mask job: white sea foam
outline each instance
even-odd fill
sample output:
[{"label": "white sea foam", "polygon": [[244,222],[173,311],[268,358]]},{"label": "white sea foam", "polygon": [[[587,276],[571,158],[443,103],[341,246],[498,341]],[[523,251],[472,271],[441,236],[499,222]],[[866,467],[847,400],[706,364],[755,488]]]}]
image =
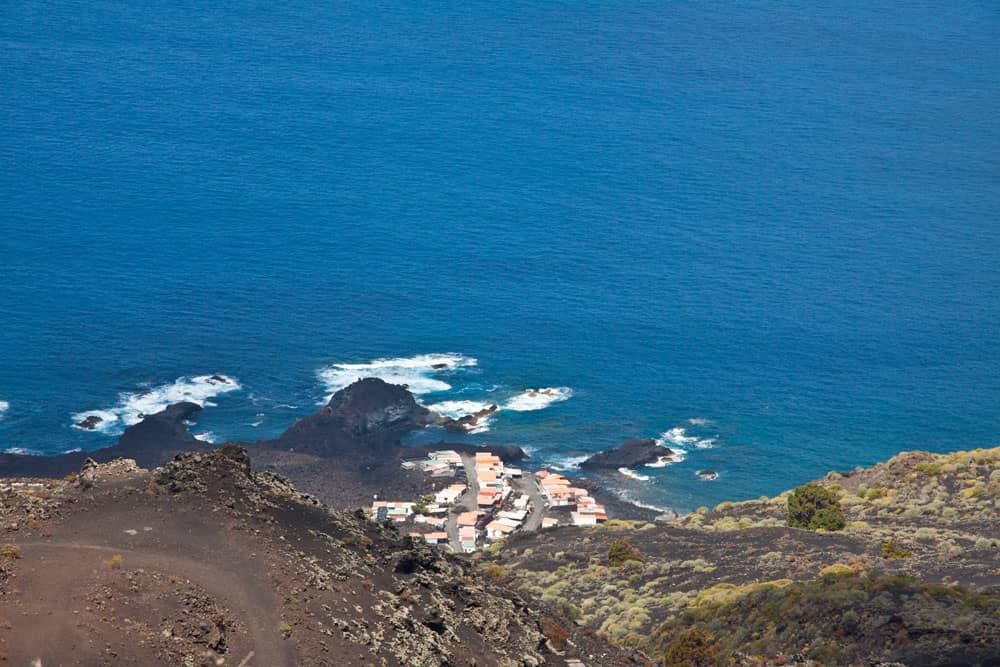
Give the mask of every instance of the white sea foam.
[{"label": "white sea foam", "polygon": [[682,446],[696,443],[698,438],[688,435],[686,430],[682,427],[674,427],[663,433],[658,440],[659,444],[666,446],[665,442],[678,446]]},{"label": "white sea foam", "polygon": [[63,451],[63,454],[68,454],[80,452],[82,451],[82,448],[78,447],[74,448],[73,448]]},{"label": "white sea foam", "polygon": [[22,455],[33,456],[44,456],[44,453],[40,451],[26,448],[18,447],[11,447],[2,451],[5,453]]},{"label": "white sea foam", "polygon": [[562,456],[552,457],[549,461],[548,467],[557,470],[565,470],[573,468],[578,468],[580,463],[588,459],[591,455],[585,454],[581,455],[573,456]]},{"label": "white sea foam", "polygon": [[78,423],[92,416],[100,417],[102,421],[93,430],[108,433],[113,433],[121,430],[123,425],[128,426],[138,423],[146,415],[154,414],[173,404],[184,401],[191,402],[203,407],[216,405],[208,399],[241,389],[239,382],[234,378],[222,375],[204,375],[200,376],[178,378],[175,382],[158,386],[146,391],[120,394],[117,405],[106,409],[85,411],[72,415],[74,427],[79,428]]},{"label": "white sea foam", "polygon": [[658,512],[671,512],[672,509],[647,503],[635,499],[634,495],[627,491],[622,489],[610,489],[612,493],[620,499],[633,505]]},{"label": "white sea foam", "polygon": [[10,406],[9,402],[0,400],[0,419],[3,419],[5,413],[9,410]]},{"label": "white sea foam", "polygon": [[695,447],[702,449],[710,449],[715,447],[716,442],[716,438],[707,438],[698,440],[695,444]]},{"label": "white sea foam", "polygon": [[194,437],[198,440],[209,443],[213,444],[216,442],[217,436],[213,432],[209,431],[194,434]]},{"label": "white sea foam", "polygon": [[554,403],[568,400],[574,392],[568,387],[547,387],[538,389],[529,389],[510,399],[500,407],[506,410],[519,411],[533,411],[543,409]]},{"label": "white sea foam", "polygon": [[457,419],[473,414],[486,409],[490,408],[493,404],[489,402],[485,402],[469,400],[453,400],[451,401],[444,401],[425,406],[430,410],[444,416]]},{"label": "white sea foam", "polygon": [[619,473],[627,477],[637,480],[642,481],[646,481],[651,480],[649,476],[640,474],[633,471],[625,467],[621,467],[617,469]]},{"label": "white sea foam", "polygon": [[687,419],[688,423],[694,426],[708,426],[714,424],[712,420],[705,418],[691,418]]},{"label": "white sea foam", "polygon": [[[431,411],[446,417],[457,419],[482,411],[491,407],[494,403],[468,400],[453,400],[436,403],[426,406]],[[492,415],[478,418],[476,424],[465,428],[465,433],[474,434],[488,432]]]},{"label": "white sea foam", "polygon": [[318,371],[318,375],[330,395],[360,379],[371,377],[377,377],[392,384],[405,385],[416,395],[451,390],[451,385],[434,376],[463,367],[475,366],[478,361],[474,358],[452,353],[418,355],[406,358],[378,359],[363,363],[338,363]]}]

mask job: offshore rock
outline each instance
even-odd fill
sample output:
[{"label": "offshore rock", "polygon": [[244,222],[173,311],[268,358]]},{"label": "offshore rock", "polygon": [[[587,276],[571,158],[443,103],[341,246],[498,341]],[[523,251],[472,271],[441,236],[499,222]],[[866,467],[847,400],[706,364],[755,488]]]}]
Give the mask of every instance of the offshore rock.
[{"label": "offshore rock", "polygon": [[582,469],[616,469],[622,467],[631,468],[659,461],[663,457],[674,454],[671,450],[660,445],[654,439],[649,438],[645,439],[631,439],[624,442],[618,447],[595,454],[579,464]]}]

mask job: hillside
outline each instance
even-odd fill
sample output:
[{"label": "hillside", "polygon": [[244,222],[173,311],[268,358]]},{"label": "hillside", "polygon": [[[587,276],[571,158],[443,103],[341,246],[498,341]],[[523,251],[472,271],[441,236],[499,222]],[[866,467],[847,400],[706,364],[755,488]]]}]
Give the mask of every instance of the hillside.
[{"label": "hillside", "polygon": [[[383,665],[560,665],[575,654],[560,656],[550,649],[543,631],[554,619],[542,616],[518,596],[472,570],[468,564],[355,515],[331,510],[276,475],[252,471],[245,449],[229,445],[211,452],[185,454],[151,472],[126,459],[91,465],[64,480],[5,479],[0,487],[0,658],[21,666],[38,657],[44,665]],[[579,632],[574,651],[590,665],[631,664],[626,654]]]},{"label": "hillside", "polygon": [[634,647],[659,660],[669,654],[676,664],[784,664],[795,661],[824,665],[873,664],[882,661],[914,665],[996,665],[1000,659],[1000,448],[950,454],[906,453],[871,468],[828,476],[817,483],[837,496],[847,526],[837,532],[786,527],[789,492],[773,498],[703,508],[668,525],[610,521],[596,528],[561,528],[518,536],[497,547],[480,566],[526,595],[561,608],[576,623],[620,645]]}]

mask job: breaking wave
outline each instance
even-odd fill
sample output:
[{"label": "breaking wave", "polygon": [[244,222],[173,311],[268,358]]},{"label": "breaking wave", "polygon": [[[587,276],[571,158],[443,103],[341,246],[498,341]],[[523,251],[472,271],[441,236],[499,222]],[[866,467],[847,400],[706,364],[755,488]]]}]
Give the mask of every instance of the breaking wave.
[{"label": "breaking wave", "polygon": [[[426,406],[431,411],[446,417],[457,419],[476,413],[489,408],[494,404],[490,402],[467,400],[453,400],[451,401],[444,401]],[[492,415],[487,417],[480,417],[476,425],[466,428],[465,433],[474,434],[488,432]]]},{"label": "breaking wave", "polygon": [[0,400],[0,420],[4,419],[3,418],[5,413],[9,410],[10,406],[9,402]]},{"label": "breaking wave", "polygon": [[377,377],[392,384],[407,386],[411,392],[418,395],[451,390],[451,385],[435,376],[464,367],[476,366],[478,361],[474,358],[452,353],[419,355],[404,358],[378,359],[363,363],[338,363],[318,371],[318,376],[325,386],[328,396],[360,379],[371,377]]},{"label": "breaking wave", "polygon": [[674,427],[661,434],[657,442],[663,446],[667,446],[673,450],[685,453],[685,447],[693,446],[702,449],[706,449],[713,448],[716,443],[716,438],[700,438],[695,436],[689,435],[686,429],[682,427]]},{"label": "breaking wave", "polygon": [[548,462],[547,468],[564,471],[569,469],[578,468],[581,463],[589,458],[589,454],[566,456],[559,456],[545,457]]},{"label": "breaking wave", "polygon": [[617,469],[619,473],[629,478],[641,481],[646,481],[651,480],[649,476],[640,474],[633,471],[625,467],[621,467]]},{"label": "breaking wave", "polygon": [[4,453],[21,455],[32,456],[46,456],[43,452],[37,450],[19,447],[11,447],[3,450]]},{"label": "breaking wave", "polygon": [[516,411],[533,411],[543,409],[554,403],[567,400],[574,394],[569,387],[547,387],[538,389],[529,389],[515,396],[502,405],[502,409]]},{"label": "breaking wave", "polygon": [[[191,402],[203,407],[215,405],[208,400],[222,394],[240,390],[241,386],[235,378],[222,375],[204,375],[200,376],[178,378],[175,382],[158,386],[146,391],[120,394],[118,404],[109,408],[80,412],[72,415],[73,424],[75,428],[112,434],[121,431],[125,427],[138,423],[146,415],[154,414],[173,404],[184,401]],[[100,420],[93,429],[80,428],[79,423],[91,417],[96,417]]]}]

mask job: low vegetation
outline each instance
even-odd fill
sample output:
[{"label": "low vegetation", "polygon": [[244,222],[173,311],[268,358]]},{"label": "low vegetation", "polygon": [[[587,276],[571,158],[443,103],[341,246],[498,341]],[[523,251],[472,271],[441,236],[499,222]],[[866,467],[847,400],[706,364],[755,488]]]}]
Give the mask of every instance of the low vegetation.
[{"label": "low vegetation", "polygon": [[694,626],[681,631],[668,645],[664,659],[666,667],[710,667],[716,663],[719,647],[712,633],[700,626]]},{"label": "low vegetation", "polygon": [[612,567],[619,567],[630,561],[641,561],[642,559],[638,549],[622,538],[612,542],[608,550],[608,564]]},{"label": "low vegetation", "polygon": [[608,522],[595,528],[566,528],[509,538],[498,552],[480,556],[504,568],[507,583],[528,597],[559,608],[579,625],[624,647],[635,648],[668,664],[790,664],[803,659],[826,665],[907,661],[918,655],[931,655],[931,663],[981,663],[990,643],[1000,644],[1000,450],[996,449],[950,454],[906,453],[871,468],[833,474],[775,497],[704,507],[670,524]]},{"label": "low vegetation", "polygon": [[797,488],[789,495],[787,503],[788,511],[787,524],[792,527],[805,528],[811,530],[826,530],[833,531],[842,530],[847,524],[837,494],[831,489],[815,483],[810,483]]}]

